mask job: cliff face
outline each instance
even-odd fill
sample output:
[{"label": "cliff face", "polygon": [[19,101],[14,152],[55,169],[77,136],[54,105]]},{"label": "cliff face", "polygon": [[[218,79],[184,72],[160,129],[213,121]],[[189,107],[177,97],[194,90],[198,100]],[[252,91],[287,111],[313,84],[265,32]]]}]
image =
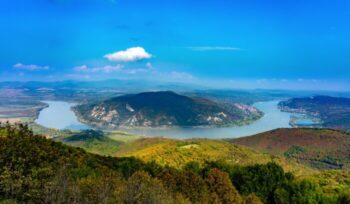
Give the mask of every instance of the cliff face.
[{"label": "cliff face", "polygon": [[128,127],[146,127],[169,126],[222,126],[235,124],[255,118],[259,117],[261,113],[254,108],[240,104],[223,104],[200,98],[192,98],[171,92],[148,92],[132,95],[127,95],[114,98],[95,104],[88,104],[80,105],[74,108],[75,111],[81,120],[86,123],[97,126],[102,126],[117,127],[121,126]]}]

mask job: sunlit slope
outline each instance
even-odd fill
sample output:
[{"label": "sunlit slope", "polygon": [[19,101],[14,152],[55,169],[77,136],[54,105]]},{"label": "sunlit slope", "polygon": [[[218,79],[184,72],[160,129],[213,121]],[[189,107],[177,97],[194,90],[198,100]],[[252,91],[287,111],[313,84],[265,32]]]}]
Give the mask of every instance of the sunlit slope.
[{"label": "sunlit slope", "polygon": [[313,172],[313,170],[297,164],[293,162],[287,162],[281,157],[273,156],[255,151],[249,148],[243,146],[232,144],[228,142],[220,140],[197,139],[185,140],[176,140],[160,138],[144,138],[122,145],[119,150],[114,156],[132,156],[140,159],[146,162],[154,161],[161,165],[168,165],[176,168],[180,168],[188,162],[197,162],[201,164],[212,161],[223,161],[232,164],[242,165],[259,164],[263,164],[272,161],[279,163],[287,171],[291,171],[297,174],[307,174]]}]

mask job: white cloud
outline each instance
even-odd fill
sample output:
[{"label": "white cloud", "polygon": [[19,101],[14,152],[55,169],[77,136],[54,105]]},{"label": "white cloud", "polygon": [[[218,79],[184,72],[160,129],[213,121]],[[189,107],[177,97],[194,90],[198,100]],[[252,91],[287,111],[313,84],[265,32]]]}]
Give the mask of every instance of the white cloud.
[{"label": "white cloud", "polygon": [[18,63],[12,66],[14,67],[12,68],[19,69],[30,71],[46,70],[50,69],[49,68],[49,66],[45,66],[33,65],[35,64],[28,65],[20,63]]},{"label": "white cloud", "polygon": [[104,57],[111,61],[130,62],[138,61],[141,60],[145,59],[149,59],[153,56],[147,52],[146,51],[144,48],[140,47],[133,47],[123,51],[118,51],[114,53],[106,54]]},{"label": "white cloud", "polygon": [[108,73],[120,71],[122,70],[124,66],[120,64],[116,65],[113,65],[115,66],[109,65],[98,67],[89,67],[86,65],[78,66],[73,69],[78,72],[95,73],[99,72]]},{"label": "white cloud", "polygon": [[195,47],[188,47],[188,49],[191,49],[193,51],[238,51],[242,49],[234,47],[218,46],[197,46]]}]

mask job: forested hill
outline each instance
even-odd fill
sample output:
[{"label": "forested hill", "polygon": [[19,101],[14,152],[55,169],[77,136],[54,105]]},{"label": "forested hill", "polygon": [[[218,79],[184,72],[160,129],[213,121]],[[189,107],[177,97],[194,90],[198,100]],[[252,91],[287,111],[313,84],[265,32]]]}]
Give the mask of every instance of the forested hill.
[{"label": "forested hill", "polygon": [[0,126],[0,200],[9,203],[21,202],[28,203],[244,203],[290,203],[288,202],[299,203],[306,200],[311,202],[331,201],[335,203],[348,199],[345,194],[333,195],[324,194],[317,184],[307,180],[296,180],[292,174],[284,172],[281,167],[274,163],[247,166],[231,165],[220,162],[212,162],[201,165],[193,161],[180,170],[173,168],[160,166],[154,162],[145,163],[133,158],[121,158],[103,157],[88,153],[81,149],[67,146],[34,134],[24,125],[11,126],[6,124]]},{"label": "forested hill", "polygon": [[80,105],[74,108],[80,120],[91,125],[102,127],[135,126],[139,127],[172,126],[216,126],[233,125],[250,121],[260,117],[261,113],[253,107],[241,104],[224,104],[212,101],[207,99],[195,97],[195,98],[181,95],[168,91],[160,92],[148,92],[117,97],[97,103]]},{"label": "forested hill", "polygon": [[314,117],[320,120],[323,127],[341,129],[345,130],[350,131],[350,98],[339,97],[321,96],[315,96],[313,97],[297,98],[293,98],[289,100],[284,101],[279,104],[282,110],[292,112],[305,113],[312,117]]},{"label": "forested hill", "polygon": [[243,203],[348,203],[350,199],[346,192],[329,194],[324,192],[315,182],[309,180],[297,179],[290,173],[285,173],[281,167],[273,163],[246,166],[232,165],[221,162],[210,162],[200,165],[195,162],[188,163],[181,169],[160,166],[154,162],[145,163],[133,158],[121,158],[103,157],[88,153],[81,149],[67,146],[34,134],[24,125],[13,126],[3,123],[0,127],[0,203]]},{"label": "forested hill", "polygon": [[258,134],[253,136],[235,139],[232,139],[231,142],[237,144],[247,146],[260,151],[276,155],[282,155],[287,158],[299,161],[301,163],[307,164],[313,167],[321,169],[327,169],[331,168],[336,169],[350,169],[350,134],[347,132],[329,129],[303,128],[293,128],[289,129],[278,129]]}]

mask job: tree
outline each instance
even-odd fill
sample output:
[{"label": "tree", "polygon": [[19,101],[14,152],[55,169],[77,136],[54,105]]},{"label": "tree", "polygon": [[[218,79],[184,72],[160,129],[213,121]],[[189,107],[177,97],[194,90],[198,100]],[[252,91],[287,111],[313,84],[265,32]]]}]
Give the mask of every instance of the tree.
[{"label": "tree", "polygon": [[181,193],[193,203],[210,203],[210,197],[207,185],[203,178],[197,175],[192,172],[187,171],[181,172],[177,170],[169,168],[166,168],[159,174],[157,176],[172,192],[173,194],[177,192]]},{"label": "tree", "polygon": [[127,204],[131,204],[152,203],[173,203],[173,200],[168,191],[162,184],[158,179],[153,178],[147,173],[143,171],[137,171],[128,179],[123,197],[123,202]]},{"label": "tree", "polygon": [[320,203],[324,203],[326,202],[325,197],[323,193],[321,188],[316,184],[308,180],[302,180],[300,181],[294,181],[289,183],[284,186],[277,189],[274,194],[274,202],[278,204],[291,203],[303,203],[307,204]]},{"label": "tree", "polygon": [[242,199],[240,195],[236,189],[232,184],[229,178],[229,175],[225,172],[220,171],[220,170],[215,168],[210,171],[206,180],[207,183],[211,192],[217,194],[218,197],[221,202],[221,203],[225,204],[238,203],[236,204],[242,203]]},{"label": "tree", "polygon": [[339,204],[349,204],[350,202],[350,190],[346,192],[344,192],[339,196],[338,201]]},{"label": "tree", "polygon": [[253,193],[250,194],[244,198],[244,204],[263,204],[263,203],[259,197],[258,197]]}]

